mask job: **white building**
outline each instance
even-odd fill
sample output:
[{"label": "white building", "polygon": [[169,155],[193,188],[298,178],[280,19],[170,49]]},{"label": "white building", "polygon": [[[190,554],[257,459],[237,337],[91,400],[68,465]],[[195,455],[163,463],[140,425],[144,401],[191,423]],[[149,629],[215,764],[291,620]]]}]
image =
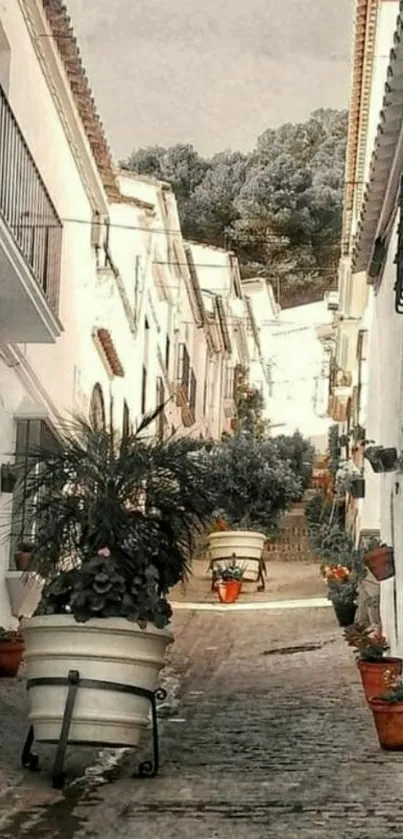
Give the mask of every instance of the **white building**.
[{"label": "white building", "polygon": [[[343,230],[339,285],[340,306],[336,321],[337,339],[335,374],[344,377],[341,388],[334,379],[332,405],[334,418],[339,420],[343,432],[358,425],[365,429],[367,440],[402,450],[403,368],[403,351],[401,305],[402,276],[400,191],[403,155],[403,51],[401,45],[403,30],[403,4],[393,0],[357,0]],[[403,516],[401,475],[399,471],[384,475],[375,474],[359,452],[354,454],[355,464],[363,469],[366,481],[365,498],[359,501],[349,501],[349,522],[359,542],[368,532],[380,535],[381,539],[395,547],[396,577],[380,584],[382,621],[394,653],[403,653]]]},{"label": "white building", "polygon": [[270,418],[273,436],[280,434],[292,434],[298,430],[314,444],[319,453],[325,451],[327,443],[327,435],[330,422],[327,416],[328,367],[323,344],[323,334],[327,337],[333,314],[328,309],[327,301],[325,300],[282,310],[278,313],[276,321],[271,322],[267,338],[270,343],[271,382]]},{"label": "white building", "polygon": [[[29,610],[28,589],[24,589],[25,605],[15,603],[22,591],[14,564],[16,543],[33,537],[23,526],[9,538],[13,508],[7,464],[13,463],[15,451],[22,460],[30,444],[54,440],[61,416],[78,412],[102,424],[109,419],[109,407],[112,401],[114,425],[129,427],[156,404],[166,402],[165,414],[155,431],[161,435],[175,430],[197,435],[218,437],[230,424],[232,405],[225,406],[225,367],[249,360],[244,316],[231,310],[239,296],[242,306],[238,266],[234,255],[188,244],[182,239],[175,199],[169,185],[115,170],[62,0],[3,0],[0,6],[0,464],[1,468],[0,515],[3,537],[0,543],[0,625],[10,626],[12,606],[19,614]],[[208,267],[219,262],[219,270]]]}]

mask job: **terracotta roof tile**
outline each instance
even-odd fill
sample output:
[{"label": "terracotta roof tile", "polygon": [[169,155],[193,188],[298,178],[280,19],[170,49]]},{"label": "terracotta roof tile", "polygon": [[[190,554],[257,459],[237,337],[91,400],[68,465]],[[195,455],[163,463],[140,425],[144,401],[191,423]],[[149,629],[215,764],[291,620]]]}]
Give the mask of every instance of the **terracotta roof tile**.
[{"label": "terracotta roof tile", "polygon": [[77,107],[82,122],[107,195],[111,201],[120,202],[121,198],[115,170],[102,123],[98,114],[87,76],[82,61],[74,32],[68,12],[62,0],[41,0],[64,66]]}]

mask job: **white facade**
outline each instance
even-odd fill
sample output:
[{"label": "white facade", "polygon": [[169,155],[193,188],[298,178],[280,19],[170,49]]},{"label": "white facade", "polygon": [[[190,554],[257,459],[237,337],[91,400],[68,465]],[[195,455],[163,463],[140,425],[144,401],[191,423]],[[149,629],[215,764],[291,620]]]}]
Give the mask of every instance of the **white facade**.
[{"label": "white facade", "polygon": [[[377,5],[373,43],[364,51],[367,59],[372,53],[372,67],[362,83],[369,106],[368,113],[361,114],[361,123],[364,127],[358,135],[364,163],[360,172],[355,171],[355,193],[349,229],[344,229],[343,237],[352,244],[342,260],[340,275],[340,310],[337,317],[337,344],[336,357],[339,367],[351,374],[356,390],[354,414],[341,424],[341,431],[357,421],[365,430],[367,439],[379,445],[395,447],[399,454],[403,446],[403,346],[402,315],[396,312],[396,282],[399,277],[397,266],[402,245],[398,240],[399,219],[401,214],[397,212],[402,165],[403,100],[401,82],[403,75],[403,56],[400,45],[403,29],[402,13],[403,5],[394,0],[382,1]],[[381,539],[395,548],[396,578],[381,583],[380,590],[383,628],[391,644],[392,654],[403,654],[403,517],[401,473],[376,474],[365,460],[363,465],[366,484],[365,498],[354,503],[353,519],[357,541],[363,532],[372,531],[379,532]],[[357,129],[350,117],[349,142]],[[357,45],[354,66],[359,66],[360,49]],[[358,187],[359,179],[365,180],[366,189]]]},{"label": "white facade", "polygon": [[[0,465],[13,462],[16,448],[23,457],[23,444],[46,434],[55,434],[61,417],[76,413],[108,420],[111,404],[115,426],[135,425],[143,414],[164,402],[164,415],[155,430],[160,434],[179,433],[218,438],[230,428],[234,411],[233,394],[228,392],[228,369],[249,364],[247,317],[236,257],[224,251],[183,241],[175,199],[169,185],[114,169],[75,44],[62,0],[3,0],[0,7],[0,128],[6,127],[14,145],[0,144]],[[11,626],[12,612],[9,594],[17,576],[13,566],[13,550],[21,539],[27,540],[33,534],[19,531],[10,542],[12,520],[12,494],[4,483],[0,498],[0,625]]]},{"label": "white facade", "polygon": [[272,324],[270,337],[272,366],[272,394],[270,418],[273,427],[272,434],[292,434],[297,430],[310,439],[320,453],[326,450],[327,434],[330,422],[326,415],[328,376],[323,346],[318,330],[331,324],[332,316],[324,300],[317,302],[283,310],[279,313],[277,325]]}]

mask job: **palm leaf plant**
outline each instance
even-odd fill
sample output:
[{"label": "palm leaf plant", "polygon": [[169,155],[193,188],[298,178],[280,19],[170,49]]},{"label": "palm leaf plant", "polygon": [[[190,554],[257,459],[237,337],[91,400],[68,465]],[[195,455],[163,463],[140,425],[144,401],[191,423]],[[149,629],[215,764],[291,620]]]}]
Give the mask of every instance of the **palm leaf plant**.
[{"label": "palm leaf plant", "polygon": [[20,477],[17,488],[17,509],[32,509],[31,528],[34,542],[31,567],[45,577],[46,582],[37,614],[72,614],[77,621],[84,622],[91,618],[123,617],[143,625],[149,620],[160,629],[168,624],[171,612],[167,599],[168,590],[188,575],[196,538],[211,515],[214,507],[208,480],[208,459],[192,457],[201,444],[186,438],[173,437],[165,441],[158,441],[151,433],[158,409],[145,418],[136,431],[123,436],[112,428],[98,429],[79,417],[59,428],[60,444],[54,450],[33,450],[29,453],[28,468]]}]

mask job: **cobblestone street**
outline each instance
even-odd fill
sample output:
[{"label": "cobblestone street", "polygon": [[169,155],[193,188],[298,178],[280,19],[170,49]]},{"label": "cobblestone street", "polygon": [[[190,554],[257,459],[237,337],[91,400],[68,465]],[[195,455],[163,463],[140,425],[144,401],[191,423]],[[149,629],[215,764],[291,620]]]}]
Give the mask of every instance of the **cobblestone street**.
[{"label": "cobblestone street", "polygon": [[154,780],[131,780],[127,764],[113,783],[98,785],[70,785],[64,796],[47,790],[47,777],[36,780],[36,796],[31,793],[31,803],[2,824],[1,838],[83,839],[87,837],[157,839],[242,839],[369,839],[386,839],[403,835],[403,756],[382,754],[364,701],[353,658],[342,639],[331,607],[292,610],[212,612],[180,611],[174,616],[175,643],[171,649],[166,679],[171,686],[171,715],[161,717],[161,772]]}]

